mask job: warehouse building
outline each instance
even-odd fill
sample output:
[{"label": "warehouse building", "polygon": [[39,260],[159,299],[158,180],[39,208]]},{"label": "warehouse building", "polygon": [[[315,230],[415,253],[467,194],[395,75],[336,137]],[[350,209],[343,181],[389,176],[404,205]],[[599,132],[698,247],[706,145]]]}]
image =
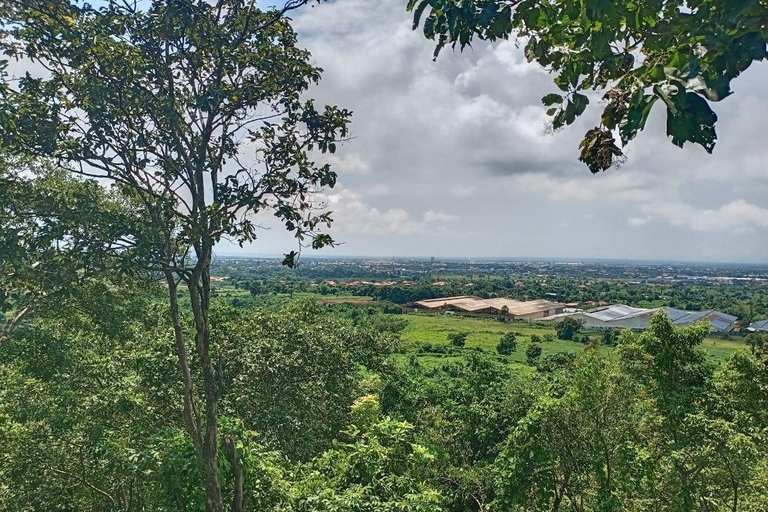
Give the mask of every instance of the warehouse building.
[{"label": "warehouse building", "polygon": [[509,298],[502,298],[484,299],[473,296],[456,296],[411,302],[403,305],[403,311],[441,313],[480,316],[505,316],[514,320],[535,321],[562,313],[564,309],[564,305],[546,300],[520,301]]},{"label": "warehouse building", "polygon": [[540,321],[559,321],[567,317],[574,318],[583,322],[585,328],[592,329],[637,329],[642,330],[647,328],[653,315],[661,311],[665,311],[674,325],[684,327],[704,321],[709,321],[711,332],[726,333],[733,331],[737,317],[713,310],[698,312],[690,312],[668,307],[655,308],[651,309],[630,307],[625,305],[611,305],[586,311],[579,311],[571,313],[564,313]]},{"label": "warehouse building", "polygon": [[768,320],[759,320],[761,321],[752,322],[749,326],[747,330],[751,332],[768,332]]}]

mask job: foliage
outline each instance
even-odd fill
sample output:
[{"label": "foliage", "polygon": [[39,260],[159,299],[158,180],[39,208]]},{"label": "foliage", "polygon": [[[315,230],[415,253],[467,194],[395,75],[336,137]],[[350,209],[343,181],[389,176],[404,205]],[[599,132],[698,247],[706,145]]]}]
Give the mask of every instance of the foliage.
[{"label": "foliage", "polygon": [[573,340],[583,326],[583,322],[571,317],[567,317],[555,324],[555,328],[558,339],[565,340]]},{"label": "foliage", "polygon": [[508,332],[503,335],[500,340],[496,348],[497,352],[502,355],[509,355],[517,350],[517,345],[516,334],[513,332]]},{"label": "foliage", "polygon": [[370,511],[438,512],[442,509],[440,492],[429,485],[430,467],[434,458],[427,448],[418,444],[415,440],[413,425],[388,418],[379,418],[376,413],[375,398],[369,399],[365,398],[355,404],[353,410],[363,408],[368,410],[358,416],[365,420],[348,428],[344,434],[350,441],[338,444],[306,467],[297,468],[298,481],[294,489],[294,502],[296,512],[335,511],[345,510],[357,512]]},{"label": "foliage", "polygon": [[[65,307],[72,304],[71,296],[88,283],[125,280],[138,274],[124,264],[124,239],[139,236],[142,228],[138,218],[132,214],[130,201],[102,187],[94,180],[78,180],[57,168],[50,161],[0,157],[0,313],[10,312],[11,316],[0,331],[0,342],[25,320],[41,309]],[[140,255],[132,253],[131,258],[140,259]]]},{"label": "foliage", "polygon": [[760,332],[756,332],[748,334],[746,340],[748,344],[753,355],[761,356],[765,351],[765,350],[768,345],[766,342],[766,335]]},{"label": "foliage", "polygon": [[364,325],[353,327],[348,321],[323,314],[322,308],[312,300],[300,300],[288,304],[278,310],[253,312],[228,306],[216,306],[211,310],[212,334],[218,341],[218,353],[222,366],[219,375],[221,390],[221,406],[224,414],[240,419],[252,429],[258,431],[264,440],[293,459],[308,459],[329,447],[332,441],[348,422],[349,408],[359,393],[359,367],[375,370],[382,368],[383,358],[396,346],[396,339]]},{"label": "foliage", "polygon": [[[385,362],[395,340],[367,324],[331,315],[314,301],[300,300],[281,307],[249,310],[218,303],[210,310],[223,380],[218,465],[223,499],[234,502],[239,484],[247,510],[414,510],[418,511],[563,510],[576,502],[584,512],[611,510],[694,510],[696,503],[707,502],[713,511],[740,510],[762,512],[768,484],[768,367],[746,350],[736,352],[716,369],[707,364],[699,347],[706,327],[676,328],[661,314],[646,333],[625,332],[611,354],[596,342],[577,353],[552,354],[526,370],[478,352],[455,349],[457,357],[437,366]],[[18,510],[204,510],[207,505],[201,465],[180,413],[173,330],[159,297],[93,283],[72,297],[75,308],[50,310],[16,329],[0,351],[0,508]]]},{"label": "foliage", "polygon": [[[212,512],[225,510],[219,480],[219,394],[209,314],[211,291],[210,269],[214,245],[224,237],[243,244],[256,239],[256,214],[270,212],[296,239],[300,246],[323,247],[334,242],[320,227],[331,224],[330,214],[317,208],[312,199],[318,190],[335,185],[336,176],[328,164],[315,163],[309,153],[335,153],[337,143],[346,137],[350,112],[330,106],[320,109],[302,95],[320,78],[320,69],[311,64],[308,51],[296,47],[296,36],[285,13],[307,2],[290,0],[282,9],[270,8],[264,11],[243,0],[151,2],[147,5],[110,0],[97,6],[64,0],[5,3],[0,11],[2,48],[8,57],[28,60],[44,70],[40,77],[28,73],[17,80],[8,75],[8,60],[0,61],[0,141],[7,150],[27,157],[54,158],[71,173],[106,180],[136,203],[136,212],[149,227],[147,236],[127,239],[124,244],[145,256],[143,269],[161,273],[166,280],[183,390],[180,395],[186,427],[204,471],[207,508]],[[180,283],[186,288],[194,321],[193,345],[185,332],[177,291]],[[237,486],[232,510],[244,511],[243,486]],[[193,347],[200,372],[191,371],[187,347]],[[291,267],[297,262],[299,252],[291,250],[283,261]],[[233,444],[229,462],[236,467],[240,462]],[[197,389],[202,390],[203,402],[195,405]],[[255,150],[255,155],[246,155],[245,146]]]},{"label": "foliage", "polygon": [[[202,473],[195,447],[185,431],[177,396],[180,384],[175,372],[173,332],[158,296],[93,285],[73,297],[74,308],[48,310],[14,332],[0,350],[0,508],[11,510],[132,510],[203,510],[206,504]],[[368,328],[351,326],[345,319],[324,316],[315,303],[298,302],[274,311],[251,312],[217,305],[211,310],[215,335],[222,340],[222,418],[219,450],[222,492],[227,500],[235,499],[236,471],[242,467],[245,487],[244,499],[257,510],[279,509],[288,503],[287,461],[311,458],[330,446],[350,424],[350,406],[361,391],[360,369],[387,371],[381,360],[395,340]],[[235,446],[239,464],[233,465],[227,453],[229,442]]]},{"label": "foliage", "polygon": [[512,37],[524,39],[526,58],[555,73],[554,81],[561,93],[548,94],[542,99],[555,129],[574,123],[590,103],[589,91],[599,92],[605,102],[599,126],[589,130],[581,144],[581,159],[593,173],[610,168],[622,154],[616,139],[626,146],[644,127],[654,105],[663,104],[667,114],[666,133],[673,143],[681,147],[687,142],[695,143],[712,153],[717,139],[715,128],[717,116],[709,105],[731,95],[731,82],[754,63],[766,58],[765,5],[764,0],[698,0],[619,2],[596,0],[582,2],[556,1],[543,3],[532,0],[470,0],[462,3],[449,0],[409,0],[406,8],[414,12],[414,29],[422,24],[425,37],[436,41],[435,57],[446,44],[464,49],[476,38],[489,41]]},{"label": "foliage", "polygon": [[542,351],[541,345],[531,343],[526,350],[526,360],[529,365],[535,365],[538,361],[541,355]]},{"label": "foliage", "polygon": [[448,334],[448,340],[452,345],[457,347],[461,347],[465,346],[467,337],[469,333],[465,332],[453,332]]}]

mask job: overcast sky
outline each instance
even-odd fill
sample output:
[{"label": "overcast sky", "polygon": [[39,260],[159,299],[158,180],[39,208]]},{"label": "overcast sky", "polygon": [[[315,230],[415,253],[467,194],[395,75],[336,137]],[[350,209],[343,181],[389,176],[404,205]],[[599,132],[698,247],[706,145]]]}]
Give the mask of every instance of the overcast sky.
[{"label": "overcast sky", "polygon": [[[431,58],[433,44],[411,29],[411,15],[405,11],[405,0],[340,0],[306,9],[294,18],[300,44],[311,50],[316,64],[325,70],[321,84],[310,93],[317,101],[353,109],[352,141],[340,148],[334,161],[340,182],[327,198],[336,219],[331,233],[345,244],[324,255],[545,257],[608,258],[768,262],[768,145],[765,132],[768,122],[768,65],[756,64],[732,84],[736,93],[717,105],[719,142],[713,156],[696,145],[680,150],[664,137],[664,111],[657,105],[645,131],[629,146],[627,164],[594,177],[578,160],[578,144],[585,131],[597,123],[599,108],[590,108],[578,124],[553,135],[546,130],[548,119],[539,98],[556,90],[551,76],[536,65],[527,63],[514,41],[478,46],[462,53],[445,50],[435,63]],[[286,252],[294,247],[276,228],[239,254]],[[233,247],[221,246],[219,254],[238,252]]]}]

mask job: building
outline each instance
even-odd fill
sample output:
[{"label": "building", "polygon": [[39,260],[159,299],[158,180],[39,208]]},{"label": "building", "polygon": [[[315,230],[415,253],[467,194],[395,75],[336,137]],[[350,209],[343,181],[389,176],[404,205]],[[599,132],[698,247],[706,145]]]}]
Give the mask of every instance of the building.
[{"label": "building", "polygon": [[484,299],[473,296],[456,296],[411,302],[402,306],[404,311],[441,313],[480,316],[499,316],[504,315],[514,320],[534,321],[564,312],[564,307],[560,304],[546,300],[520,301],[509,298],[502,298]]},{"label": "building", "polygon": [[578,311],[571,313],[565,313],[544,319],[539,321],[560,321],[567,317],[574,318],[583,322],[585,328],[592,329],[634,329],[643,330],[647,328],[653,315],[663,310],[667,313],[674,326],[688,326],[704,321],[709,321],[711,332],[726,333],[731,332],[734,328],[737,317],[713,310],[701,312],[690,312],[668,307],[655,308],[651,309],[631,307],[624,305],[611,305],[586,311]]},{"label": "building", "polygon": [[759,320],[761,321],[752,322],[749,326],[747,330],[754,332],[768,332],[768,320]]}]

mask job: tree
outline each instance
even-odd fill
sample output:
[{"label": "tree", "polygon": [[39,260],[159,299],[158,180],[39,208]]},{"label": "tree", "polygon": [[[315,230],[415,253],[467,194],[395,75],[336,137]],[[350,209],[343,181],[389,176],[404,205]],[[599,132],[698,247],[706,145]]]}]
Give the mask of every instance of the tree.
[{"label": "tree", "polygon": [[541,345],[537,344],[530,344],[526,350],[526,360],[528,364],[532,366],[536,364],[541,355],[542,351]]},{"label": "tree", "polygon": [[468,332],[455,332],[448,334],[448,341],[453,345],[457,347],[461,347],[465,346],[467,337],[468,337]]},{"label": "tree", "polygon": [[583,322],[571,317],[567,317],[555,324],[555,328],[558,339],[565,340],[573,340],[583,326]]},{"label": "tree", "polygon": [[511,353],[516,351],[517,348],[516,333],[512,332],[508,332],[502,336],[496,348],[497,352],[501,355],[511,355]]},{"label": "tree", "polygon": [[407,512],[440,512],[443,499],[438,490],[432,487],[428,478],[435,456],[424,446],[418,445],[412,424],[388,418],[378,418],[378,397],[364,396],[353,405],[353,414],[363,420],[347,428],[345,433],[350,442],[339,443],[297,473],[298,480],[293,491],[294,510],[298,512],[319,512],[345,510],[395,510]]},{"label": "tree", "polygon": [[[32,157],[51,157],[73,174],[110,180],[120,192],[138,203],[137,211],[153,231],[124,245],[127,252],[144,255],[144,269],[160,273],[166,280],[183,391],[185,425],[203,469],[208,511],[223,512],[224,506],[219,480],[218,445],[219,394],[216,355],[210,334],[210,267],[215,243],[225,237],[243,244],[256,239],[254,215],[270,211],[296,238],[299,244],[319,248],[334,242],[318,229],[332,218],[312,204],[316,190],[336,184],[335,172],[311,159],[308,152],[334,153],[338,141],[346,137],[349,112],[333,107],[317,110],[311,100],[303,101],[301,95],[320,78],[320,70],[310,64],[308,52],[296,47],[296,36],[285,15],[307,0],[290,0],[283,8],[261,11],[245,0],[220,0],[209,3],[192,0],[156,1],[145,7],[114,0],[97,7],[63,0],[6,2],[0,10],[2,45],[6,55],[33,62],[47,70],[40,78],[28,74],[16,81],[9,74],[6,60],[0,64],[0,119],[2,142],[9,150]],[[191,305],[194,336],[193,344],[188,338],[177,296],[185,287]],[[286,265],[295,265],[300,251],[290,251],[285,258]],[[242,490],[233,499],[233,510],[243,510]],[[255,159],[245,156],[245,144],[255,148]],[[228,452],[230,464],[237,467],[240,459]],[[190,343],[195,351],[190,361]]]},{"label": "tree", "polygon": [[746,340],[750,348],[752,354],[759,357],[764,351],[766,344],[765,336],[763,333],[755,332],[747,335]]},{"label": "tree", "polygon": [[490,41],[517,37],[526,39],[525,53],[528,61],[535,61],[556,75],[554,82],[563,94],[548,94],[542,99],[555,129],[572,124],[585,110],[590,101],[587,91],[600,92],[605,103],[599,125],[588,131],[581,145],[581,159],[593,173],[609,169],[623,153],[615,138],[625,146],[643,129],[654,105],[663,104],[667,114],[666,132],[674,144],[681,147],[687,142],[698,144],[711,154],[717,139],[715,128],[717,117],[709,103],[720,101],[731,94],[731,82],[754,63],[766,58],[765,0],[678,0],[674,2],[617,2],[599,1],[575,2],[560,0],[543,3],[532,0],[470,0],[458,3],[451,0],[409,0],[407,8],[414,13],[414,30],[422,23],[424,36],[436,41],[435,58],[444,46],[467,48],[475,38]]},{"label": "tree", "polygon": [[226,416],[240,419],[251,429],[257,431],[266,442],[276,447],[293,460],[307,460],[330,447],[332,441],[347,424],[350,408],[359,391],[359,371],[362,367],[374,372],[381,364],[381,360],[395,344],[395,337],[388,333],[380,333],[367,323],[354,327],[351,322],[326,313],[314,300],[307,299],[289,303],[276,311],[254,311],[216,304],[211,311],[212,333],[219,342],[218,346],[222,361],[219,377],[222,383],[221,408]]},{"label": "tree", "polygon": [[536,395],[536,402],[530,406],[504,443],[503,448],[493,467],[497,490],[497,508],[504,510],[595,510],[614,511],[632,509],[644,474],[639,468],[644,451],[636,446],[647,432],[652,416],[651,405],[638,386],[614,363],[603,357],[594,348],[587,348],[575,358],[568,358],[567,366],[556,369],[551,381],[558,384],[543,387]]},{"label": "tree", "polygon": [[120,259],[115,256],[125,238],[136,235],[137,217],[132,214],[130,201],[102,187],[95,180],[81,181],[58,169],[50,161],[0,157],[0,312],[11,314],[8,320],[0,314],[0,344],[9,337],[16,328],[39,311],[72,306],[74,297],[89,283],[108,281],[115,283],[121,278],[130,277],[120,265]]}]

